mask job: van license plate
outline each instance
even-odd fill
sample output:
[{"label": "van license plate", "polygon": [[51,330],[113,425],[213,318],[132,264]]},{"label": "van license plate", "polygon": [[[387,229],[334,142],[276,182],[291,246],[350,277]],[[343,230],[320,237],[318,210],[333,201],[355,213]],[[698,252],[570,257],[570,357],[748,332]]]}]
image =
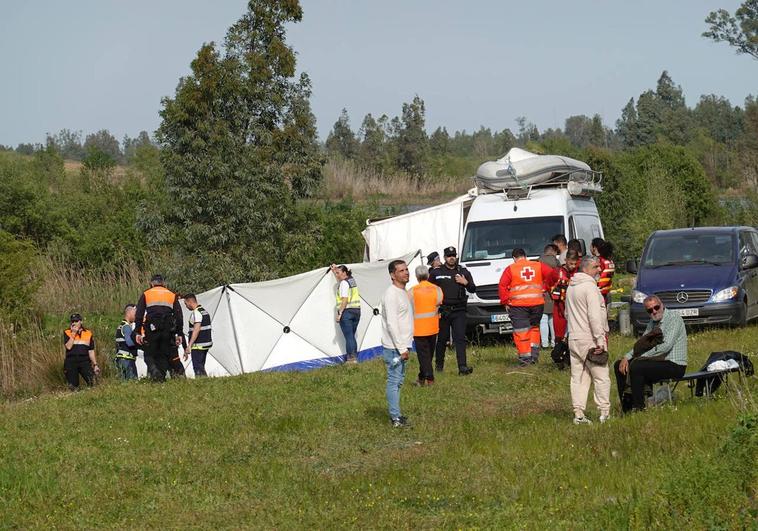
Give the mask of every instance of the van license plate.
[{"label": "van license plate", "polygon": [[674,312],[678,314],[682,317],[694,317],[699,316],[699,308],[689,308],[685,309],[670,309]]},{"label": "van license plate", "polygon": [[494,314],[492,315],[491,316],[491,322],[493,323],[506,322],[510,322],[511,320],[509,315],[507,314]]}]

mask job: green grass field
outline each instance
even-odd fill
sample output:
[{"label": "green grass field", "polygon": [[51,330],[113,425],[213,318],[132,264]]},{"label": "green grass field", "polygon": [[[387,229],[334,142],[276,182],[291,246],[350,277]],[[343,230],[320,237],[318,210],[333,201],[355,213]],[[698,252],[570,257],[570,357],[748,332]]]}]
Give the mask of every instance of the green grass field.
[{"label": "green grass field", "polygon": [[[517,370],[512,345],[499,344],[469,348],[474,375],[441,374],[432,389],[409,386],[418,366],[411,362],[407,382],[402,391],[402,407],[414,427],[395,431],[388,424],[384,394],[384,370],[381,360],[305,373],[255,374],[231,378],[168,382],[163,385],[110,383],[79,393],[58,393],[0,406],[0,528],[394,528],[743,529],[756,527],[758,478],[755,378],[714,400],[691,399],[686,388],[678,390],[677,404],[591,426],[572,425],[567,373],[552,369],[546,352],[540,366]],[[710,351],[730,348],[753,353],[758,337],[758,325],[744,330],[710,330],[690,336],[690,368],[698,368]],[[612,353],[622,353],[632,339],[612,337]],[[598,418],[590,397],[589,415]]]}]

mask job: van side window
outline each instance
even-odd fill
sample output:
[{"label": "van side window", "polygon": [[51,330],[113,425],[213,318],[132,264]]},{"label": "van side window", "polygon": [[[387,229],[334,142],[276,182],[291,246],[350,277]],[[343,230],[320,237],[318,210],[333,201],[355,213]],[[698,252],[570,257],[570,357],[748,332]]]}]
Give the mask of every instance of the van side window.
[{"label": "van side window", "polygon": [[739,252],[740,256],[744,256],[748,254],[756,254],[756,247],[752,237],[752,234],[748,232],[740,232],[739,239]]},{"label": "van side window", "polygon": [[750,238],[752,241],[753,254],[758,254],[758,232],[749,232]]}]

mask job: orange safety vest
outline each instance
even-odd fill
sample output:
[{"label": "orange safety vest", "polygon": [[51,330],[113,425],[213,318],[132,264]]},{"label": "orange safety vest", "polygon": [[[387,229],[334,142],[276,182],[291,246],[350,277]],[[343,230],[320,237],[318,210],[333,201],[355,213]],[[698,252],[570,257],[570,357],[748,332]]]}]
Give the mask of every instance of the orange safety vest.
[{"label": "orange safety vest", "polygon": [[527,260],[520,260],[510,265],[511,281],[509,288],[510,293],[508,301],[509,306],[520,307],[535,306],[544,304],[542,275],[541,270],[541,263]]},{"label": "orange safety vest", "polygon": [[612,290],[612,278],[615,272],[615,265],[613,261],[605,258],[599,257],[599,264],[601,268],[600,278],[598,279],[597,284],[603,296],[607,295]]},{"label": "orange safety vest", "polygon": [[[74,339],[73,345],[84,345],[88,347],[90,345],[93,335],[90,330],[84,329],[79,336]],[[64,332],[68,338],[72,338],[72,332],[69,328]]]},{"label": "orange safety vest", "polygon": [[442,300],[442,292],[440,288],[427,280],[423,280],[417,285],[412,288],[412,292],[414,308],[414,336],[424,337],[435,335],[439,332],[439,320],[438,307]]},{"label": "orange safety vest", "polygon": [[172,310],[176,299],[176,295],[168,289],[162,286],[155,286],[145,291],[144,293],[146,308],[157,307],[165,307]]}]

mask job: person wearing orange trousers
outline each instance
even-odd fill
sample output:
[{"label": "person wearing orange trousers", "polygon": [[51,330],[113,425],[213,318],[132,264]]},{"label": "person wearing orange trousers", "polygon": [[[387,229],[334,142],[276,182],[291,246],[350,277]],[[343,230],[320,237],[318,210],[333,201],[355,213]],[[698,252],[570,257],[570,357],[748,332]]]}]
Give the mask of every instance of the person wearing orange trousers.
[{"label": "person wearing orange trousers", "polygon": [[537,363],[539,355],[540,343],[540,336],[539,325],[543,311],[544,303],[543,295],[546,290],[546,286],[552,286],[557,282],[558,276],[557,270],[544,263],[528,260],[524,249],[518,248],[513,250],[512,255],[514,262],[504,270],[499,283],[499,295],[501,304],[504,305],[510,316],[513,327],[513,336],[517,351],[519,362],[521,366]]}]

